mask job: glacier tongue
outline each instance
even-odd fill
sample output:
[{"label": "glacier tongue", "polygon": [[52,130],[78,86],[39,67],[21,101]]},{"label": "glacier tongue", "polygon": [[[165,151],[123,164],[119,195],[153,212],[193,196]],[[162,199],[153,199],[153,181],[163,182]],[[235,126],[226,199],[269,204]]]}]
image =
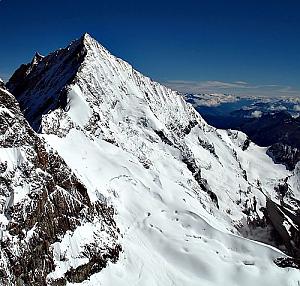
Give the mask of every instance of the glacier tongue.
[{"label": "glacier tongue", "polygon": [[[298,270],[278,268],[273,262],[277,257],[286,257],[282,252],[263,243],[279,246],[272,236],[272,226],[265,221],[264,215],[267,199],[279,204],[280,200],[276,188],[286,180],[294,183],[292,174],[282,166],[273,164],[272,160],[265,153],[265,149],[248,142],[245,134],[234,131],[218,130],[208,125],[180,95],[142,75],[128,64],[112,55],[94,39],[86,34],[79,40],[81,50],[72,53],[77,42],[62,50],[42,59],[26,77],[33,78],[40,77],[38,82],[51,82],[50,86],[39,85],[27,87],[16,96],[29,115],[35,127],[41,115],[42,137],[57,151],[85,185],[92,203],[103,201],[113,205],[117,212],[115,219],[123,237],[120,242],[124,251],[116,264],[109,263],[107,267],[84,281],[82,285],[251,285],[297,285],[300,276]],[[62,74],[72,74],[71,81],[62,81],[67,86],[61,86],[60,77],[40,70],[45,64],[45,58],[51,68],[59,65]],[[44,108],[42,114],[30,109],[34,102],[46,96],[51,98],[51,108]],[[73,242],[85,240],[85,228],[74,235]],[[59,262],[49,277],[60,277]],[[83,55],[78,66],[73,64],[75,55]],[[69,238],[67,233],[59,247],[64,249]],[[63,89],[65,104],[59,103]],[[293,197],[299,198],[298,190],[294,189]],[[78,258],[80,250],[73,249]],[[291,224],[286,224],[288,232]],[[53,244],[54,251],[58,245]],[[262,241],[257,242],[248,238]]]}]

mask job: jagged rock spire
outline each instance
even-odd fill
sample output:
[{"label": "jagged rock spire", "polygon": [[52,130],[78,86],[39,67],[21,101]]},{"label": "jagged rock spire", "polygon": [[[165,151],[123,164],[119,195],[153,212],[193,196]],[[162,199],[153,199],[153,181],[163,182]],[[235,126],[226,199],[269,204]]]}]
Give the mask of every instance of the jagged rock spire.
[{"label": "jagged rock spire", "polygon": [[35,65],[39,63],[44,57],[44,56],[40,54],[37,52],[36,52],[31,62],[31,65]]}]

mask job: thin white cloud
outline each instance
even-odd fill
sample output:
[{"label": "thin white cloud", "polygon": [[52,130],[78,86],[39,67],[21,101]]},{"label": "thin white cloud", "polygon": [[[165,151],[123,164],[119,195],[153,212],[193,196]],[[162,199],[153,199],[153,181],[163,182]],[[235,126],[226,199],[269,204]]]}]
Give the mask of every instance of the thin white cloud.
[{"label": "thin white cloud", "polygon": [[163,83],[171,88],[183,93],[192,93],[196,94],[205,93],[219,93],[234,94],[240,96],[269,96],[273,97],[275,96],[279,97],[288,96],[300,96],[300,90],[293,89],[289,86],[285,86],[274,84],[262,84],[256,85],[248,83],[244,81],[240,81],[228,82],[213,80],[207,81],[200,81],[178,80],[170,80]]},{"label": "thin white cloud", "polygon": [[248,84],[247,82],[243,81],[236,81],[233,83],[240,84],[245,84],[243,85]]},{"label": "thin white cloud", "polygon": [[297,90],[290,86],[284,86],[286,87],[281,87],[279,90],[279,92],[283,93],[298,94],[299,94],[299,90]]},{"label": "thin white cloud", "polygon": [[213,81],[192,81],[176,80],[168,81],[168,82],[174,84],[178,84],[194,86],[205,88],[210,87],[225,88],[240,87],[245,85],[245,83],[237,82],[229,83],[231,82]]}]

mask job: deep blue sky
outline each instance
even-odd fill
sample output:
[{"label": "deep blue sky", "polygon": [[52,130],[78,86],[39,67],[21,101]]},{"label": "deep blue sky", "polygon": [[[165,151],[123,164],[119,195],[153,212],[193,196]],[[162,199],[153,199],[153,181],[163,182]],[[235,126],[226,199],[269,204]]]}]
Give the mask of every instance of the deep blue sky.
[{"label": "deep blue sky", "polygon": [[44,1],[30,0],[0,0],[0,76],[6,78],[22,63],[30,61],[35,51],[46,54],[69,43],[72,39],[77,38],[84,32],[88,32],[106,47],[114,54],[130,62],[134,67],[150,77],[184,91],[233,92],[239,94],[295,95],[300,96],[300,0],[224,1],[202,0],[168,1],[129,1],[107,1],[85,0],[81,1],[61,0]]}]

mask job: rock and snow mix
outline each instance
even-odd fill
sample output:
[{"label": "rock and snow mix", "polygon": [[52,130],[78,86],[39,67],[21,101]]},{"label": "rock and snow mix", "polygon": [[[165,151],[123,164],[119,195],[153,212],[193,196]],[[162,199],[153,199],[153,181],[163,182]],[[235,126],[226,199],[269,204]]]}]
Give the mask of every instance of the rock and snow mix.
[{"label": "rock and snow mix", "polygon": [[[93,268],[90,264],[93,258],[85,255],[84,245],[94,245],[89,254],[95,251],[103,258],[107,258],[106,253],[114,254],[121,249],[116,243],[116,226],[96,214],[89,220],[51,242],[49,248],[54,265],[47,277],[48,283],[65,283],[56,285],[252,285],[299,285],[300,274],[297,269],[279,267],[273,262],[280,257],[284,260],[286,256],[279,248],[286,252],[298,250],[295,236],[297,203],[300,198],[296,175],[288,171],[282,165],[275,165],[266,154],[266,149],[257,147],[242,132],[218,130],[208,125],[180,95],[142,75],[125,62],[115,57],[88,35],[86,34],[66,48],[35,61],[16,73],[7,85],[15,95],[26,117],[35,129],[41,131],[39,137],[56,150],[86,188],[86,195],[90,205],[112,206],[116,211],[114,219],[122,237],[119,241],[122,248],[118,262],[115,255],[106,259],[107,264]],[[290,206],[289,213],[282,205]],[[287,240],[283,239],[287,231]],[[279,237],[274,239],[274,232]]]},{"label": "rock and snow mix", "polygon": [[[85,280],[94,272],[100,271],[109,261],[116,261],[119,255],[120,247],[118,241],[119,233],[113,218],[114,212],[113,208],[103,201],[91,202],[86,188],[74,174],[61,157],[41,138],[36,135],[24,118],[14,97],[1,86],[0,91],[0,221],[0,238],[1,242],[0,255],[0,284],[8,286],[19,285],[65,285],[67,281],[78,282]],[[77,234],[84,232],[84,236]],[[79,235],[82,239],[77,239]]]}]

